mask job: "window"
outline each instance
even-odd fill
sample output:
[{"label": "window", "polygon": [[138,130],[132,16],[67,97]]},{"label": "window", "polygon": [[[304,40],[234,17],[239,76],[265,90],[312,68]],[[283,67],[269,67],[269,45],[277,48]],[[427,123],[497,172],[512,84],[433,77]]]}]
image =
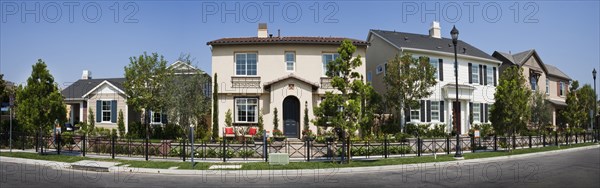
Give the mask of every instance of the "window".
[{"label": "window", "polygon": [[236,122],[247,123],[256,122],[257,118],[258,100],[257,98],[236,98],[235,100],[236,114]]},{"label": "window", "polygon": [[549,81],[550,80],[546,79],[546,90],[545,92],[548,96],[549,92]]},{"label": "window", "polygon": [[152,110],[151,114],[152,114],[151,124],[158,124],[162,123],[162,113],[158,112],[153,112]]},{"label": "window", "polygon": [[493,81],[494,76],[494,72],[492,67],[487,67],[485,71],[487,72],[486,75],[487,73],[486,78],[488,86],[489,85],[493,85],[494,83],[494,79]]},{"label": "window", "polygon": [[257,75],[257,54],[255,53],[238,53],[235,55],[236,69],[236,75]]},{"label": "window", "polygon": [[472,108],[473,115],[472,113],[473,118],[473,122],[478,122],[482,121],[480,119],[480,103],[473,103],[473,110]]},{"label": "window", "polygon": [[432,66],[434,69],[434,77],[439,80],[439,76],[438,76],[439,74],[438,73],[439,69],[438,64],[439,66],[438,60],[433,58],[429,58],[429,62]]},{"label": "window", "polygon": [[431,101],[431,111],[430,109],[431,113],[430,116],[432,121],[439,121],[439,113],[440,111],[439,106],[440,108],[439,103],[439,101]]},{"label": "window", "polygon": [[294,71],[295,69],[295,52],[286,52],[285,55],[286,70],[289,71]]},{"label": "window", "polygon": [[410,117],[411,121],[420,121],[420,109],[411,109],[410,112]]},{"label": "window", "polygon": [[564,96],[564,82],[561,81],[560,84],[559,88],[559,92],[560,96]]},{"label": "window", "polygon": [[323,54],[322,61],[323,59],[322,65],[323,63],[323,75],[326,76],[327,76],[327,70],[328,72],[327,66],[328,62],[329,64],[330,62],[336,60],[339,55],[340,54],[336,54],[330,53],[332,54]]},{"label": "window", "polygon": [[474,63],[471,67],[471,72],[472,72],[471,76],[472,80],[472,83],[479,83],[479,69],[478,69],[479,67],[475,64]]},{"label": "window", "polygon": [[382,65],[380,63],[378,66],[377,64],[376,70],[376,74],[380,74],[385,71],[384,70],[384,69]]},{"label": "window", "polygon": [[367,73],[367,82],[372,82],[372,72],[370,71],[368,72]]},{"label": "window", "polygon": [[531,75],[530,77],[530,81],[531,89],[535,91],[537,90],[537,78],[536,80],[535,76]]},{"label": "window", "polygon": [[487,122],[490,122],[490,120],[489,120],[491,116],[491,108],[492,104],[488,104],[487,107],[487,117],[486,118]]},{"label": "window", "polygon": [[102,122],[111,122],[111,112],[112,114],[111,110],[112,106],[111,101],[110,101],[106,100],[108,101],[103,101],[101,102],[102,116]]}]

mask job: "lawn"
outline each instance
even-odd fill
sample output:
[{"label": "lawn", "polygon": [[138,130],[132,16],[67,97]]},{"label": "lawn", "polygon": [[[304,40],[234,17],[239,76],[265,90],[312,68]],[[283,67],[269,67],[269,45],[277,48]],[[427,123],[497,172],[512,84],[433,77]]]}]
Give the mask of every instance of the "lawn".
[{"label": "lawn", "polygon": [[550,146],[535,148],[530,148],[518,149],[510,151],[483,152],[473,153],[464,153],[463,155],[465,159],[472,159],[483,158],[494,157],[505,156],[523,154],[539,152],[551,151],[555,150],[566,149],[570,148],[587,146],[594,145],[598,145],[595,143],[580,143],[578,144],[574,144],[563,146],[557,147],[559,146]]},{"label": "lawn", "polygon": [[60,155],[54,154],[47,154],[41,155],[37,153],[14,152],[13,152],[0,152],[0,156],[31,159],[42,160],[50,161],[63,162],[70,163],[79,161],[84,160],[95,160],[87,157],[75,156]]}]

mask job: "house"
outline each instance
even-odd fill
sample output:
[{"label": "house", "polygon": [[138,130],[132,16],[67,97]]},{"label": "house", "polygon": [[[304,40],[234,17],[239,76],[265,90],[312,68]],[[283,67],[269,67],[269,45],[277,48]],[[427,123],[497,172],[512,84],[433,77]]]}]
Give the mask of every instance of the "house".
[{"label": "house", "polygon": [[[127,97],[123,83],[126,81],[125,78],[108,78],[92,79],[91,72],[87,70],[84,70],[81,78],[64,89],[61,92],[67,105],[67,116],[68,122],[74,125],[83,122],[87,122],[89,109],[92,109],[95,119],[95,127],[100,127],[110,129],[117,129],[117,124],[118,112],[122,110],[126,130],[128,130],[129,123],[135,121],[141,121],[141,113],[134,110],[127,105]],[[197,68],[182,62],[178,61],[167,67],[173,70],[175,75],[188,74],[193,74],[198,72]],[[151,125],[162,125],[168,122],[166,115],[159,112],[146,113]],[[211,94],[212,84],[209,82],[205,84],[204,95],[210,98]],[[210,78],[211,76],[201,71],[199,72]]]},{"label": "house", "polygon": [[458,85],[459,101],[456,103],[456,84],[454,70],[454,47],[451,38],[443,38],[439,22],[433,22],[428,34],[420,34],[380,30],[370,30],[367,40],[370,44],[367,54],[367,81],[371,83],[376,91],[383,95],[386,91],[384,79],[387,62],[399,54],[409,53],[416,57],[424,56],[429,57],[430,63],[437,70],[435,74],[437,84],[431,88],[433,92],[431,96],[420,100],[420,109],[403,109],[404,122],[416,124],[440,124],[445,125],[448,131],[452,131],[452,112],[453,106],[459,106],[459,130],[460,134],[466,134],[471,127],[471,116],[473,124],[489,123],[489,110],[494,101],[494,95],[498,77],[498,68],[502,63],[488,54],[464,41],[458,40],[457,48],[458,68]]},{"label": "house", "polygon": [[117,127],[117,115],[119,111],[123,111],[126,130],[127,130],[129,122],[139,116],[139,114],[134,112],[133,109],[129,109],[126,103],[127,97],[124,91],[125,89],[123,85],[125,78],[112,78],[92,79],[90,71],[84,70],[81,78],[64,89],[61,92],[67,105],[67,121],[73,125],[78,124],[81,122],[87,122],[89,110],[90,108],[94,114],[96,127],[100,127],[112,129]]},{"label": "house", "polygon": [[[212,51],[212,72],[218,74],[219,91],[213,91],[218,93],[219,109],[212,113],[218,113],[220,127],[224,127],[225,114],[228,110],[232,111],[233,126],[247,127],[257,125],[259,114],[263,115],[265,129],[269,131],[273,130],[274,109],[278,108],[279,129],[289,138],[299,138],[303,123],[304,110],[308,109],[309,119],[314,119],[313,107],[318,105],[324,96],[326,91],[334,91],[330,84],[331,79],[326,76],[326,64],[338,57],[337,49],[345,38],[341,37],[308,37],[274,36],[268,33],[267,24],[259,24],[258,35],[253,37],[223,38],[208,42]],[[360,40],[350,39],[357,48],[354,56],[360,55],[364,63],[368,43]],[[363,75],[365,71],[364,64],[356,70]],[[316,127],[309,122],[311,131],[316,132]]]},{"label": "house", "polygon": [[527,80],[528,86],[532,91],[544,93],[546,95],[546,99],[550,104],[550,110],[552,114],[552,123],[556,129],[556,125],[558,125],[564,122],[558,117],[562,109],[566,108],[566,96],[568,91],[568,87],[572,79],[558,68],[549,64],[545,64],[535,50],[532,49],[513,54],[495,51],[492,56],[503,62],[500,68],[501,73],[509,67],[512,66],[518,66],[523,68],[523,75]]}]

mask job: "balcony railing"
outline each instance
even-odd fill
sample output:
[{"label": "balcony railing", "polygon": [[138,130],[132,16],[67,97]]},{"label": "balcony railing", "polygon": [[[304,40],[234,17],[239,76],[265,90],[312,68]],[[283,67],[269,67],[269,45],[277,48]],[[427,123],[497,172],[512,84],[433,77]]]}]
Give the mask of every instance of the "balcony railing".
[{"label": "balcony railing", "polygon": [[333,88],[331,84],[332,79],[328,77],[322,77],[320,80],[320,88],[323,89],[331,89]]},{"label": "balcony railing", "polygon": [[233,88],[260,88],[261,86],[260,87],[261,78],[259,77],[231,77],[232,87]]}]

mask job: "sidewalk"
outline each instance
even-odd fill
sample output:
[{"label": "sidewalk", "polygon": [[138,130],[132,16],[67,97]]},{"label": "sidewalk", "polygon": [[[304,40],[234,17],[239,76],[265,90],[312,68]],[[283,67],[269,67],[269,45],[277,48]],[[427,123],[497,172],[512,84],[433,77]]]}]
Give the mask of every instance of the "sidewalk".
[{"label": "sidewalk", "polygon": [[131,173],[167,174],[180,175],[220,175],[223,173],[243,173],[249,175],[258,175],[281,176],[291,173],[310,174],[317,173],[321,173],[325,174],[333,172],[340,173],[352,173],[350,174],[392,171],[396,171],[408,168],[420,168],[424,169],[433,168],[439,168],[439,166],[446,166],[450,165],[454,166],[467,165],[479,163],[531,157],[536,156],[551,155],[553,154],[600,148],[600,145],[588,146],[573,148],[542,152],[505,156],[475,159],[441,162],[412,164],[381,166],[365,167],[356,167],[325,169],[282,170],[241,170],[237,171],[227,170],[188,170],[166,169],[138,168],[133,168],[126,166],[120,166],[116,163],[110,163],[95,161],[81,161],[73,163],[68,163],[49,161],[28,159],[7,157],[0,157],[0,161],[4,162],[25,164],[40,165],[51,168],[64,170],[69,169],[73,169],[73,165],[87,164],[88,167],[96,167],[105,168],[108,172]]}]

